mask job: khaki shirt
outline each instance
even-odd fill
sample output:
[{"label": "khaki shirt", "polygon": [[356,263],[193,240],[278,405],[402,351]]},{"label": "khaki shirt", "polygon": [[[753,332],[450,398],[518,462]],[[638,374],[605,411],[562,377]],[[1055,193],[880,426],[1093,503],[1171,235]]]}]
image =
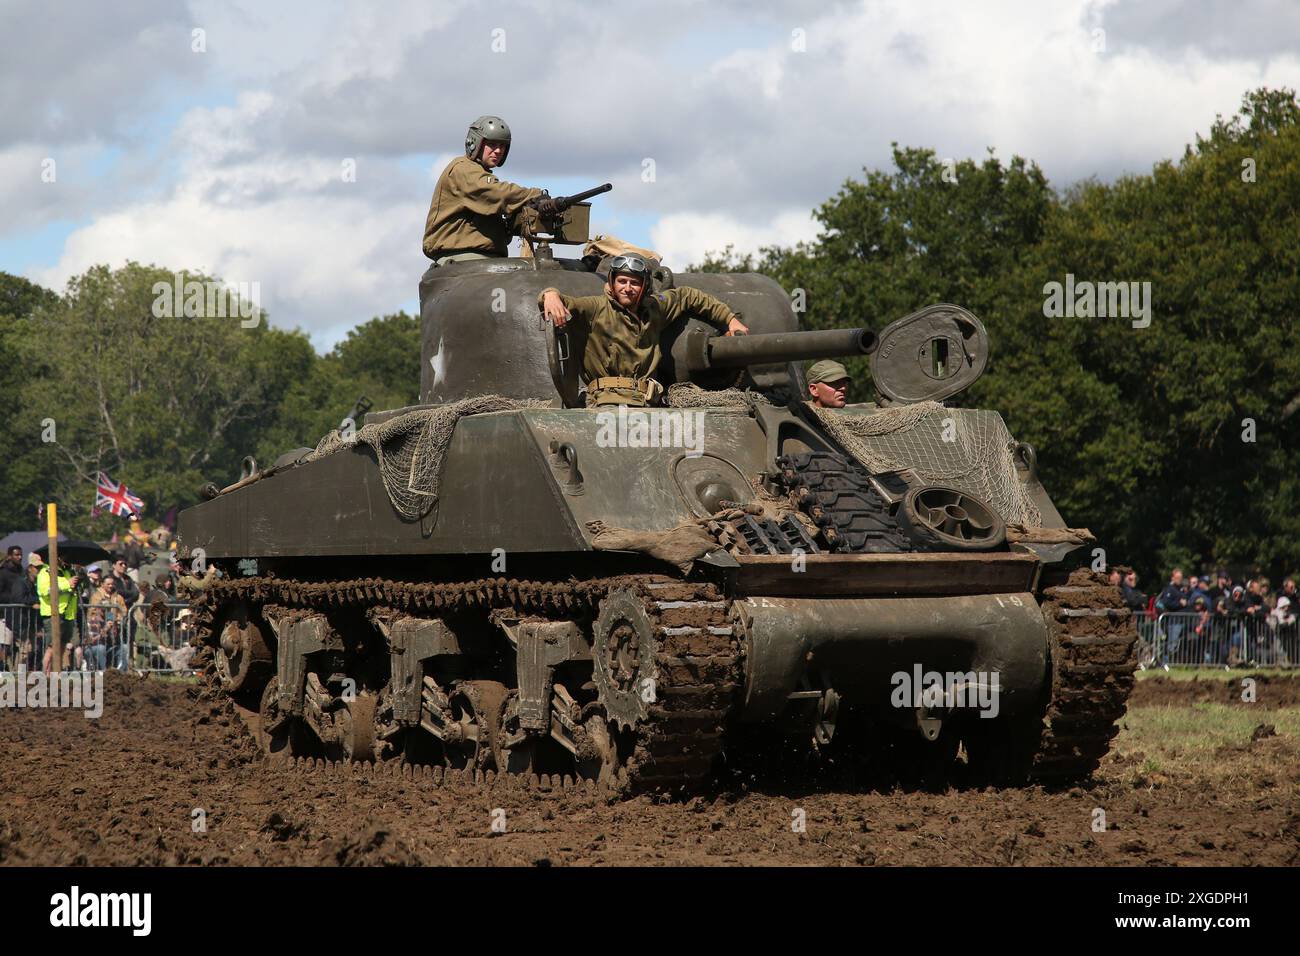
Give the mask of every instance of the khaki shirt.
[{"label": "khaki shirt", "polygon": [[[693,315],[724,332],[735,315],[723,302],[708,294],[692,288],[682,287],[655,294],[647,293],[643,297],[635,314],[612,299],[607,289],[602,295],[571,297],[560,293],[561,300],[572,316],[588,333],[583,365],[585,379],[589,381],[601,377],[645,378],[652,375],[660,362],[660,336],[666,328],[678,319]],[[559,290],[548,288],[537,297],[539,310],[543,308],[543,299],[547,292]]]},{"label": "khaki shirt", "polygon": [[479,251],[489,255],[506,256],[510,238],[506,217],[516,212],[528,202],[542,196],[542,191],[499,180],[480,164],[466,157],[460,157],[449,163],[436,184],[425,226],[422,248],[427,257],[434,258],[441,252]]},{"label": "khaki shirt", "polygon": [[187,595],[206,590],[215,578],[216,570],[215,565],[209,565],[201,578],[191,575],[183,575],[178,579],[176,590],[178,596]]}]

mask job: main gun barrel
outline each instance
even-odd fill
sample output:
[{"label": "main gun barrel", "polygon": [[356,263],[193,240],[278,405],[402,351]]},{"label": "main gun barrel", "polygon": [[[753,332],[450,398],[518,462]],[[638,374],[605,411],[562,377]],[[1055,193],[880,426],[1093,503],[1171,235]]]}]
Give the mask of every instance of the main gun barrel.
[{"label": "main gun barrel", "polygon": [[870,354],[877,348],[877,336],[868,328],[766,333],[735,336],[700,336],[687,351],[687,367],[692,373],[717,368],[733,368],[753,365]]}]

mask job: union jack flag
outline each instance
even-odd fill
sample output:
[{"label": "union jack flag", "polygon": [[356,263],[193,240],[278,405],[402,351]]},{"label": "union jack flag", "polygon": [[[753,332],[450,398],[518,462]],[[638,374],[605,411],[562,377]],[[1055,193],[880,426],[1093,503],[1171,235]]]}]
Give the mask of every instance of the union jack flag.
[{"label": "union jack flag", "polygon": [[99,472],[95,507],[103,507],[117,516],[136,517],[143,509],[143,500],[130,492],[126,486],[112,481],[106,473]]}]

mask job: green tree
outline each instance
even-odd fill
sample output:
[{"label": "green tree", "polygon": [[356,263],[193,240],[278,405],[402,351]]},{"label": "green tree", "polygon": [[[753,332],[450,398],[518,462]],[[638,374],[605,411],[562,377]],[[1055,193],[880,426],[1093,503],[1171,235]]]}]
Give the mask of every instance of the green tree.
[{"label": "green tree", "polygon": [[[24,368],[39,371],[26,385],[16,415],[18,434],[44,437],[26,459],[38,475],[43,498],[57,501],[70,529],[104,536],[121,521],[108,516],[91,521],[96,473],[105,471],[145,499],[148,519],[157,519],[170,505],[194,503],[203,480],[234,478],[239,459],[276,412],[294,372],[308,374],[315,355],[304,335],[269,329],[264,321],[245,329],[238,318],[171,318],[156,307],[156,286],[172,286],[172,272],[130,263],[116,271],[100,265],[70,280],[64,295],[39,307],[19,323],[18,357]],[[182,280],[206,281],[207,276],[185,273]]]},{"label": "green tree", "polygon": [[403,312],[373,318],[353,329],[326,355],[316,359],[308,372],[296,376],[284,394],[276,420],[268,425],[257,446],[258,461],[270,462],[292,448],[313,447],[326,432],[339,426],[359,398],[367,398],[375,410],[398,408],[418,402],[421,345],[418,319]]},{"label": "green tree", "polygon": [[[175,303],[159,301],[175,286],[172,271],[130,262],[119,270],[100,265],[69,281],[63,296],[0,272],[0,383],[7,398],[5,429],[0,429],[0,478],[7,493],[0,501],[0,521],[5,529],[37,527],[37,507],[48,500],[59,502],[65,531],[102,538],[123,527],[120,517],[91,517],[96,474],[103,470],[146,500],[146,521],[158,521],[171,507],[193,505],[206,481],[223,485],[237,479],[242,458],[252,453],[264,466],[292,447],[312,446],[365,396],[378,409],[398,407],[418,401],[420,349],[418,320],[402,312],[374,318],[356,327],[325,356],[317,355],[304,332],[270,328],[263,313],[251,328],[237,318],[173,316]],[[180,273],[181,283],[209,281],[202,273]]]},{"label": "green tree", "polygon": [[0,498],[0,532],[16,529],[36,529],[40,525],[36,509],[41,499],[41,474],[35,463],[35,455],[41,445],[40,430],[19,428],[18,413],[27,387],[39,374],[40,366],[27,366],[22,359],[21,344],[27,332],[25,321],[32,311],[56,302],[57,294],[21,277],[0,271],[0,397],[0,418],[4,419],[0,432],[0,473],[3,477],[4,494]]}]

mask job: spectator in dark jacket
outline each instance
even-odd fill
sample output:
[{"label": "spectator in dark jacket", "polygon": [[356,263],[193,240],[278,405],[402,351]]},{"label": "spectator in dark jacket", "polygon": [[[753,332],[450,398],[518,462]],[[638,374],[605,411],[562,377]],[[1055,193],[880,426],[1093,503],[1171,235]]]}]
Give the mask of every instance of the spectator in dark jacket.
[{"label": "spectator in dark jacket", "polygon": [[[1168,614],[1177,614],[1187,610],[1188,601],[1183,579],[1183,572],[1179,567],[1172,570],[1170,581],[1161,592],[1156,601],[1156,610]],[[1179,618],[1175,617],[1165,623],[1165,644],[1160,655],[1159,662],[1167,671],[1170,659],[1176,657],[1180,646],[1184,625]]]},{"label": "spectator in dark jacket", "polygon": [[1136,613],[1145,611],[1147,607],[1147,596],[1137,589],[1137,576],[1135,571],[1129,570],[1124,576],[1121,585],[1121,592],[1125,605]]},{"label": "spectator in dark jacket", "polygon": [[37,638],[40,631],[39,598],[36,581],[41,565],[40,556],[33,553],[28,558],[29,563],[26,570],[24,595],[22,603],[30,608],[20,620],[20,631],[17,646],[19,650],[18,660],[24,663],[28,671],[34,671],[41,656],[38,647]]},{"label": "spectator in dark jacket", "polygon": [[1248,620],[1247,610],[1250,606],[1248,591],[1242,585],[1234,585],[1228,603],[1229,639],[1228,666],[1236,666],[1244,660],[1247,654]]},{"label": "spectator in dark jacket", "polygon": [[1190,624],[1188,659],[1194,661],[1199,657],[1207,663],[1212,653],[1213,633],[1213,613],[1203,592],[1194,598],[1191,607],[1195,615]]},{"label": "spectator in dark jacket", "polygon": [[22,548],[15,546],[9,548],[5,558],[0,564],[0,607],[0,641],[0,670],[8,670],[10,654],[16,654],[20,648],[18,644],[25,619],[26,574],[22,564]]},{"label": "spectator in dark jacket", "polygon": [[140,590],[133,579],[129,576],[127,562],[125,558],[119,555],[113,562],[111,574],[116,580],[116,593],[121,596],[128,608],[138,602],[140,595]]},{"label": "spectator in dark jacket", "polygon": [[103,572],[100,564],[92,564],[85,569],[85,578],[79,598],[81,606],[86,606],[92,603],[93,596],[103,583]]},{"label": "spectator in dark jacket", "polygon": [[1220,569],[1215,573],[1216,583],[1208,590],[1209,600],[1211,607],[1217,606],[1221,599],[1225,599],[1230,597],[1232,584],[1230,576],[1224,571]]},{"label": "spectator in dark jacket", "polygon": [[24,588],[25,571],[22,561],[23,553],[20,547],[14,546],[9,549],[5,558],[0,564],[0,604],[13,604],[22,603]]}]

